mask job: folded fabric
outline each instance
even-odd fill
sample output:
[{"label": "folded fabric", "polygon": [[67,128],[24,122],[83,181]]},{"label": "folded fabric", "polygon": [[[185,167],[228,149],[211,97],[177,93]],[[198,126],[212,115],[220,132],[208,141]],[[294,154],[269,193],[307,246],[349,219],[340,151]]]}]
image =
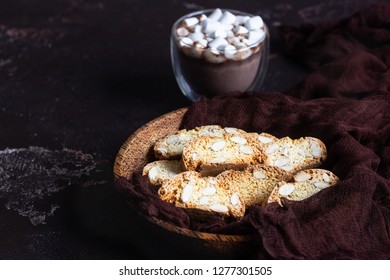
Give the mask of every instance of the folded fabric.
[{"label": "folded fabric", "polygon": [[282,208],[275,203],[263,208],[256,206],[250,208],[248,214],[238,223],[226,224],[219,220],[202,223],[191,221],[183,211],[159,200],[155,191],[145,179],[138,175],[130,182],[123,178],[116,182],[138,205],[142,212],[179,226],[202,231],[224,233],[255,233],[262,245],[259,249],[259,257],[267,256],[277,259],[390,259],[390,73],[390,5],[378,4],[345,20],[330,24],[298,28],[282,27],[283,36],[286,40],[288,54],[316,70],[301,83],[285,93],[266,92],[235,94],[209,99],[203,98],[190,106],[182,122],[182,127],[189,129],[197,126],[211,124],[241,128],[248,131],[267,132],[279,137],[288,136],[295,138],[306,136],[318,137],[327,145],[328,158],[322,167],[331,171],[342,180],[337,186],[322,191],[302,202],[293,202]]},{"label": "folded fabric", "polygon": [[309,99],[323,97],[339,97],[360,98],[370,95],[382,94],[388,91],[390,87],[390,5],[386,4],[377,4],[346,19],[336,22],[316,25],[308,24],[304,25],[299,28],[287,26],[281,26],[280,33],[286,46],[286,54],[296,61],[317,70],[306,77],[303,83],[287,92],[287,94],[304,99]]}]

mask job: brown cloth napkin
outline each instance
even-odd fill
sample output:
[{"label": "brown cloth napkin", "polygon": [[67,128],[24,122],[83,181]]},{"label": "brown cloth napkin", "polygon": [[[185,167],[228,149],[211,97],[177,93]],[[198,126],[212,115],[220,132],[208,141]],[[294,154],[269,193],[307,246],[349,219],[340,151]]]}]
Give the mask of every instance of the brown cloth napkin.
[{"label": "brown cloth napkin", "polygon": [[299,28],[283,27],[281,31],[287,43],[287,52],[293,57],[317,70],[311,74],[299,85],[285,93],[246,93],[208,99],[204,98],[190,106],[181,125],[186,128],[209,124],[237,127],[248,131],[267,132],[279,137],[288,136],[295,138],[303,136],[312,136],[322,139],[328,148],[328,158],[322,167],[331,171],[341,178],[341,182],[333,188],[326,189],[304,201],[291,203],[282,208],[274,203],[264,208],[256,206],[250,208],[247,215],[239,222],[227,224],[218,220],[202,223],[189,219],[185,212],[159,200],[156,194],[156,189],[151,187],[145,178],[140,175],[135,176],[132,183],[121,177],[117,182],[119,187],[127,190],[127,196],[134,201],[142,212],[179,226],[208,232],[229,233],[255,233],[260,242],[259,257],[266,256],[277,259],[390,259],[390,79],[389,75],[390,57],[390,5],[375,5],[369,9],[337,23]]},{"label": "brown cloth napkin", "polygon": [[365,96],[379,94],[389,90],[390,73],[387,68],[390,63],[390,11],[389,4],[377,4],[346,19],[336,22],[318,25],[307,24],[298,28],[286,26],[282,26],[280,30],[286,45],[286,53],[298,62],[318,70],[308,76],[300,86],[289,91],[289,95],[305,99],[324,97],[344,97],[361,98]]}]

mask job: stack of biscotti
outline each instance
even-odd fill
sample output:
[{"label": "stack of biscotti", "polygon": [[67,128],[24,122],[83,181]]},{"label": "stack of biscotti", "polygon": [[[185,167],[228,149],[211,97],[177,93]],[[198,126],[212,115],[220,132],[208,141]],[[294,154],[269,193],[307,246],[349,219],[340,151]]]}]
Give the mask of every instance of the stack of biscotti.
[{"label": "stack of biscotti", "polygon": [[[304,200],[323,188],[337,184],[338,178],[329,171],[321,169],[312,169],[319,167],[327,157],[326,147],[321,140],[311,137],[304,137],[297,139],[286,137],[280,139],[267,133],[249,133],[243,130],[231,127],[223,128],[217,125],[208,125],[189,130],[180,130],[157,141],[154,146],[155,155],[158,160],[145,166],[143,174],[148,176],[150,181],[153,185],[160,186],[159,193],[160,198],[186,210],[193,217],[206,217],[212,215],[227,217],[239,218],[245,213],[245,209],[253,205],[264,205],[271,202],[277,202],[281,205],[285,200]],[[306,181],[297,181],[296,178],[309,177]]]},{"label": "stack of biscotti", "polygon": [[200,219],[206,219],[212,215],[218,215],[222,217],[226,217],[241,218],[244,214],[246,209],[253,205],[265,206],[268,203],[277,202],[283,207],[282,198],[295,201],[303,200],[313,195],[323,189],[333,186],[338,183],[338,178],[334,174],[329,171],[321,169],[308,169],[300,172],[293,176],[289,173],[280,168],[262,165],[257,165],[248,167],[242,171],[230,170],[225,171],[214,177],[210,176],[203,177],[200,173],[193,171],[185,171],[175,176],[171,179],[163,183],[158,192],[161,199],[184,209],[193,217]]}]

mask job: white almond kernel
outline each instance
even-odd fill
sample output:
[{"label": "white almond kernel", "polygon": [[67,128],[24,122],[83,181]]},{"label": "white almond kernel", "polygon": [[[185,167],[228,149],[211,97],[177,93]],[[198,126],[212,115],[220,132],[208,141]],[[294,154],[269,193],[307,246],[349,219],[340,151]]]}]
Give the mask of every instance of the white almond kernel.
[{"label": "white almond kernel", "polygon": [[216,141],[216,142],[212,144],[211,149],[216,152],[219,151],[221,151],[226,146],[226,142],[223,140],[219,140],[221,141]]},{"label": "white almond kernel", "polygon": [[212,158],[210,161],[210,163],[222,163],[226,161],[227,160],[223,157],[214,157],[216,158]]},{"label": "white almond kernel", "polygon": [[248,146],[240,146],[239,149],[241,153],[245,154],[250,155],[254,153],[252,148]]},{"label": "white almond kernel", "polygon": [[284,155],[288,156],[289,154],[289,149],[285,147],[283,147],[281,151],[283,155]]},{"label": "white almond kernel", "polygon": [[210,136],[210,131],[206,130],[204,131],[202,131],[198,134],[201,136]]},{"label": "white almond kernel", "polygon": [[230,134],[238,134],[238,130],[235,128],[229,127],[224,128],[225,131]]},{"label": "white almond kernel", "polygon": [[321,149],[318,144],[313,142],[311,146],[311,151],[312,155],[316,157],[320,157],[321,155],[321,151],[322,153]]},{"label": "white almond kernel", "polygon": [[179,142],[180,140],[178,136],[176,135],[172,135],[168,137],[166,141],[168,144],[175,144]]},{"label": "white almond kernel", "polygon": [[253,172],[253,176],[258,179],[265,179],[266,177],[266,175],[264,171],[258,170],[254,170]]},{"label": "white almond kernel", "polygon": [[278,191],[280,195],[285,197],[292,193],[295,190],[295,186],[292,184],[285,184],[281,186]]},{"label": "white almond kernel", "polygon": [[306,153],[304,149],[300,148],[297,149],[298,154],[302,156],[306,156]]},{"label": "white almond kernel", "polygon": [[287,157],[281,157],[277,159],[274,163],[274,165],[278,167],[285,166],[290,164],[290,159]]},{"label": "white almond kernel", "polygon": [[209,202],[209,197],[205,196],[203,196],[199,198],[198,203],[200,205],[207,205]]},{"label": "white almond kernel", "polygon": [[328,183],[324,182],[314,182],[314,186],[317,188],[322,189],[326,188],[330,186]]},{"label": "white almond kernel", "polygon": [[284,170],[289,172],[290,171],[294,169],[295,168],[291,165],[286,165],[279,167]]},{"label": "white almond kernel", "polygon": [[270,138],[265,136],[260,135],[259,134],[258,139],[261,143],[265,144],[273,142],[273,139]]},{"label": "white almond kernel", "polygon": [[268,146],[265,152],[269,155],[269,154],[273,154],[275,152],[279,149],[279,146],[277,144],[273,144],[269,146]]},{"label": "white almond kernel", "polygon": [[234,206],[238,205],[240,201],[239,198],[238,194],[236,193],[232,194],[232,195],[230,199],[231,204]]},{"label": "white almond kernel", "polygon": [[208,187],[203,188],[202,193],[203,195],[208,196],[214,195],[217,191],[215,187],[210,186],[206,186]]},{"label": "white almond kernel", "polygon": [[157,179],[158,175],[158,173],[159,173],[157,168],[156,167],[152,167],[149,171],[148,173],[149,177],[150,180],[154,180]]},{"label": "white almond kernel", "polygon": [[184,185],[181,197],[182,202],[187,202],[191,199],[192,193],[194,188],[193,185],[189,184],[185,184],[187,185]]},{"label": "white almond kernel", "polygon": [[329,183],[331,180],[330,176],[328,174],[324,173],[322,176],[325,182]]},{"label": "white almond kernel", "polygon": [[311,179],[311,175],[305,172],[300,172],[294,176],[294,180],[297,182],[304,182],[310,179]]},{"label": "white almond kernel", "polygon": [[223,213],[227,213],[228,211],[228,207],[222,204],[214,204],[210,206],[210,210],[215,211],[213,212]]},{"label": "white almond kernel", "polygon": [[209,177],[207,181],[209,183],[207,184],[216,185],[217,183],[217,179],[214,177]]},{"label": "white almond kernel", "polygon": [[230,138],[231,141],[237,144],[239,144],[243,145],[247,143],[247,140],[245,138],[238,136],[234,136]]}]

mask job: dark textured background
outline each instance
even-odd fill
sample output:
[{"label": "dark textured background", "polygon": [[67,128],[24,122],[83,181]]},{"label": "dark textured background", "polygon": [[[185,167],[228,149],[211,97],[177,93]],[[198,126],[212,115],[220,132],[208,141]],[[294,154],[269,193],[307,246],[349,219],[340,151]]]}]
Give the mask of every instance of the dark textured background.
[{"label": "dark textured background", "polygon": [[203,8],[231,8],[261,15],[270,28],[271,38],[271,52],[269,70],[264,85],[265,90],[284,91],[299,82],[309,71],[284,57],[276,28],[282,23],[290,25],[333,20],[348,16],[376,1],[274,1],[204,1],[60,0],[56,1],[2,0],[0,4],[0,259],[116,259],[205,258],[224,257],[205,252],[199,254],[174,244],[175,236],[159,230],[127,207],[113,185],[112,165],[119,148],[129,135],[142,125],[160,115],[190,104],[178,88],[171,69],[169,50],[170,27],[176,19],[186,13]]}]

